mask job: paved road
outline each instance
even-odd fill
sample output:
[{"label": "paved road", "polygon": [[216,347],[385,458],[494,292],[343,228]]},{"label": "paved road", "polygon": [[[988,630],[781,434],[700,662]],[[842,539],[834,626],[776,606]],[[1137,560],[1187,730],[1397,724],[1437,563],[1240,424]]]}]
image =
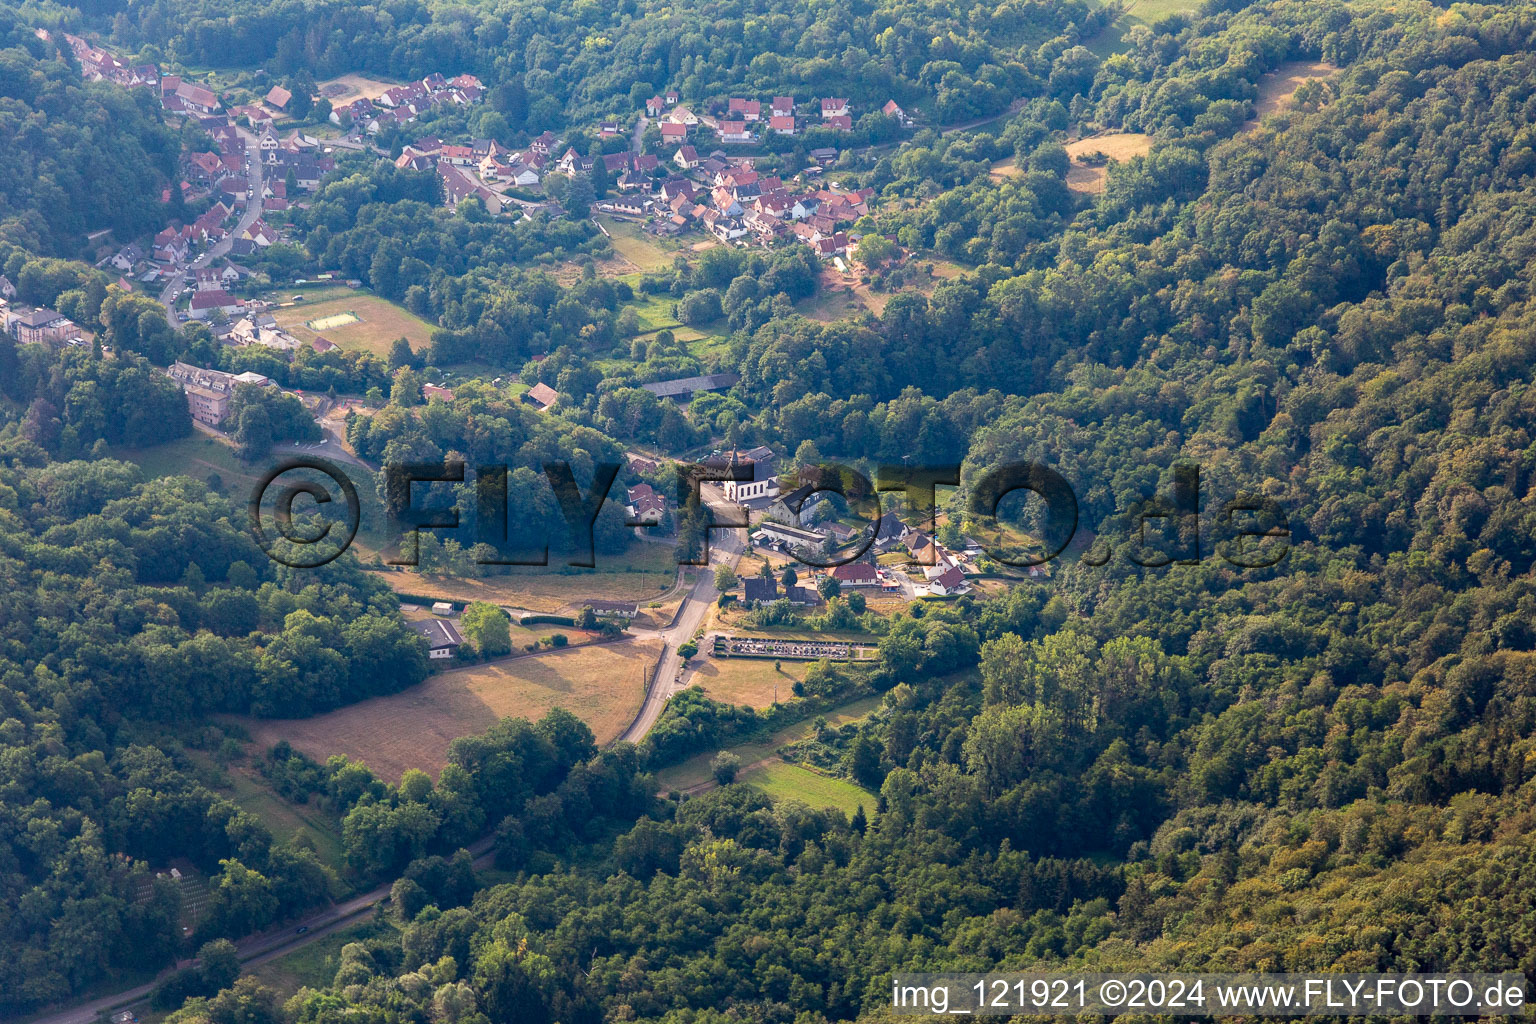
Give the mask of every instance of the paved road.
[{"label": "paved road", "polygon": [[[285,955],[309,943],[356,924],[381,902],[389,898],[393,883],[388,883],[340,903],[329,906],[299,920],[287,923],[282,928],[241,939],[236,945],[242,966],[255,966]],[[174,972],[168,969],[153,982],[28,1020],[26,1024],[94,1024],[99,1015],[144,1002],[160,979]],[[493,862],[492,837],[484,837],[468,846],[476,868],[487,868]]]},{"label": "paved road", "polygon": [[[677,651],[679,647],[693,638],[710,606],[719,597],[711,569],[705,568],[684,601],[671,626],[664,630],[631,630],[636,636],[652,636],[661,638],[665,644],[651,687],[636,719],[619,739],[638,743],[653,727],[668,699],[682,687],[682,659]],[[733,562],[745,548],[744,531],[736,530],[710,531],[710,566]]]},{"label": "paved road", "polygon": [[183,287],[185,274],[207,266],[227,253],[233,242],[260,217],[263,205],[264,171],[257,136],[237,125],[236,129],[245,144],[248,163],[250,188],[245,209],[236,226],[223,238],[194,260],[180,268],[162,291],[159,301],[166,310],[168,319],[173,326],[178,323],[175,306],[176,298]]},{"label": "paved road", "polygon": [[[678,648],[692,638],[718,594],[711,569],[704,570],[694,584],[670,627],[662,630],[630,629],[635,637],[659,637],[665,644],[655,677],[639,715],[620,739],[636,743],[652,729],[668,699],[681,688],[683,672]],[[268,932],[244,938],[236,943],[242,966],[256,966],[285,955],[312,942],[356,924],[379,903],[390,897],[391,882]],[[169,969],[152,982],[27,1020],[25,1024],[94,1024],[100,1015],[145,1002],[157,982],[172,973]],[[710,566],[732,562],[746,549],[745,533],[741,530],[716,530],[710,532]],[[478,870],[493,863],[493,837],[484,837],[468,846]]]}]

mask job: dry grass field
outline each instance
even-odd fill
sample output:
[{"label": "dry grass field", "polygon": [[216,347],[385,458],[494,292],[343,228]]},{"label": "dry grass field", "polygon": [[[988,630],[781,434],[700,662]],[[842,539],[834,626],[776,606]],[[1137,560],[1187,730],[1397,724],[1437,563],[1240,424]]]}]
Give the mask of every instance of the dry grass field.
[{"label": "dry grass field", "polygon": [[333,106],[342,106],[360,97],[375,98],[397,83],[384,81],[358,74],[348,74],[319,83],[320,93],[332,102]]},{"label": "dry grass field", "polygon": [[[429,346],[434,327],[403,308],[362,291],[352,291],[337,297],[313,302],[308,301],[280,308],[273,313],[280,327],[307,344],[322,335],[343,349],[368,351],[386,357],[391,345],[399,337],[406,337],[415,351]],[[347,313],[356,314],[358,321],[318,331],[307,325]]]},{"label": "dry grass field", "polygon": [[699,686],[710,699],[735,705],[744,704],[760,709],[772,706],[776,697],[783,704],[794,700],[793,686],[796,681],[802,680],[811,663],[783,660],[777,670],[773,660],[763,659],[708,657],[695,671],[691,679],[692,684]]},{"label": "dry grass field", "polygon": [[537,612],[552,613],[579,609],[582,601],[593,598],[635,601],[643,606],[653,601],[664,600],[675,584],[677,567],[672,546],[637,543],[620,556],[599,556],[596,568],[568,568],[553,564],[547,567],[514,567],[510,574],[478,578],[425,575],[412,572],[389,572],[384,575],[385,582],[398,593],[422,595],[440,600],[480,601]]},{"label": "dry grass field", "polygon": [[642,702],[648,673],[652,672],[661,648],[656,641],[629,641],[606,645],[577,647],[443,672],[408,690],[305,719],[287,720],[239,720],[260,746],[269,747],[281,739],[320,762],[335,753],[362,761],[382,777],[396,782],[407,768],[417,768],[434,775],[445,765],[449,744],[456,738],[483,732],[502,717],[520,717],[535,721],[556,707],[571,711],[589,725],[600,744],[613,740],[631,723]]},{"label": "dry grass field", "polygon": [[1107,172],[1105,165],[1091,166],[1078,163],[1078,157],[1100,154],[1113,162],[1123,161],[1149,153],[1153,140],[1151,136],[1137,133],[1111,133],[1077,140],[1064,146],[1072,162],[1067,178],[1068,187],[1076,191],[1094,194],[1102,192]]},{"label": "dry grass field", "polygon": [[1335,65],[1321,61],[1290,61],[1282,64],[1273,71],[1262,76],[1257,86],[1258,97],[1255,103],[1255,121],[1247,126],[1247,131],[1256,128],[1260,119],[1287,107],[1297,90],[1304,82],[1328,78],[1339,70]]}]

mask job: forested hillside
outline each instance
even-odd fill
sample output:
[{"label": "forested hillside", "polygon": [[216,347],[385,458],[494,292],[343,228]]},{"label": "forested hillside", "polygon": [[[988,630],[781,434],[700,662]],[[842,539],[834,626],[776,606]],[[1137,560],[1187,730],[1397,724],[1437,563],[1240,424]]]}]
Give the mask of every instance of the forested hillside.
[{"label": "forested hillside", "polygon": [[9,156],[0,163],[0,238],[46,255],[75,255],[83,245],[87,233],[111,228],[128,237],[158,229],[167,218],[160,194],[172,181],[181,144],[176,134],[162,124],[157,102],[146,90],[127,91],[106,85],[83,83],[69,51],[38,38],[12,7],[0,5],[0,150]]},{"label": "forested hillside", "polygon": [[[676,452],[753,442],[860,464],[963,463],[962,502],[987,468],[1025,458],[1054,466],[1075,488],[1083,537],[1046,579],[877,615],[835,593],[820,615],[879,647],[871,664],[814,665],[796,690],[812,706],[879,697],[867,718],[811,727],[796,754],[869,792],[858,815],[777,800],[739,782],[687,799],[659,796],[655,773],[783,723],[793,712],[725,707],[689,690],[642,743],[597,751],[586,728],[564,713],[457,741],[437,779],[413,771],[392,785],[342,757],[320,765],[280,745],[260,769],[289,795],[323,799],[360,878],[401,877],[378,924],[340,952],[337,970],[284,1000],[251,978],[178,1009],[171,1024],[609,1022],[814,1024],[886,1019],[892,971],[1017,969],[1536,971],[1532,798],[1536,793],[1536,306],[1530,264],[1536,225],[1536,17],[1522,5],[1215,0],[1089,51],[1110,16],[1080,4],[775,6],[226,4],[163,2],[80,14],[123,45],[220,65],[243,53],[290,71],[470,69],[487,77],[514,131],[588,120],[668,85],[707,99],[739,86],[929,104],[939,121],[1016,110],[972,132],[919,131],[836,171],[879,197],[863,229],[959,270],[891,296],[880,313],[809,317],[822,274],[806,247],[710,250],[615,282],[595,269],[608,245],[584,218],[501,220],[439,208],[430,180],[382,162],[335,176],[293,220],[306,255],[437,321],[430,349],[278,366],[285,383],[378,389],[378,413],[348,421],[347,439],[365,459],[507,461],[528,495],[544,458],[615,462],[634,443]],[[273,568],[247,536],[230,501],[191,479],[147,480],[109,450],[177,437],[190,427],[177,390],[150,367],[186,350],[245,367],[198,329],[177,331],[83,266],[36,259],[66,223],[0,252],[34,293],[72,304],[120,350],[113,359],[0,344],[0,765],[0,1011],[30,1010],[124,970],[162,966],[177,947],[172,895],[138,896],[169,835],[215,882],[217,910],[197,939],[236,936],[324,898],[330,879],[308,850],[283,844],[198,780],[186,740],[214,712],[306,714],[412,685],[427,669],[389,594],[349,556],[314,574]],[[1198,561],[1145,569],[1129,560],[1134,511],[1183,467],[1198,466],[1204,503]],[[1240,494],[1284,512],[1289,552],[1277,566],[1241,569],[1220,510]],[[1068,134],[1125,130],[1153,135],[1149,154],[1109,165],[1100,195],[1069,190]],[[480,364],[562,393],[545,413],[472,378],[448,400],[421,404],[421,365]],[[1265,74],[1303,59],[1332,67],[1264,121],[1251,120]],[[740,384],[678,408],[637,385],[711,370],[740,373]],[[495,834],[496,884],[477,889],[459,846]],[[639,329],[639,304],[668,305],[697,336]],[[17,224],[46,224],[40,195],[17,193]],[[622,546],[612,508],[599,523],[600,551]]]}]

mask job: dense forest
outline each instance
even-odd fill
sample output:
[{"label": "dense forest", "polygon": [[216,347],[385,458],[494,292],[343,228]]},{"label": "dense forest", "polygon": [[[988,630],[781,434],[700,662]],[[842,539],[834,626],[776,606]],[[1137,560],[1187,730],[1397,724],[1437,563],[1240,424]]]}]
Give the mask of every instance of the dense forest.
[{"label": "dense forest", "polygon": [[[1536,976],[1532,787],[1536,785],[1536,390],[1536,311],[1528,260],[1536,227],[1536,14],[1515,5],[1214,0],[1089,51],[1109,15],[1074,4],[671,5],[253,5],[164,1],[69,10],[140,53],[215,65],[260,60],[279,70],[476,71],[513,129],[592,119],[669,84],[703,100],[738,87],[929,104],[940,121],[1014,110],[974,132],[923,131],[840,172],[878,195],[865,229],[961,264],[965,272],[831,323],[796,312],[818,287],[805,250],[713,251],[624,283],[592,269],[605,244],[585,221],[542,215],[515,224],[438,208],[430,180],[380,164],[336,175],[295,220],[306,251],[439,323],[429,350],[279,367],[295,385],[374,389],[382,412],[348,421],[348,440],[367,459],[506,461],[531,496],[544,459],[571,458],[579,480],[638,441],[674,450],[738,441],[858,463],[961,463],[963,504],[986,469],[1023,458],[1054,466],[1076,490],[1083,540],[1044,582],[877,615],[833,592],[823,614],[879,646],[873,665],[813,667],[801,707],[878,695],[868,718],[814,728],[795,755],[869,791],[858,815],[807,808],[734,783],[689,800],[658,795],[654,772],[782,723],[790,712],[724,706],[691,692],[673,700],[645,742],[603,749],[566,713],[458,740],[437,779],[412,771],[392,785],[342,757],[321,765],[279,745],[260,770],[284,796],[319,800],[341,827],[349,870],[396,883],[379,919],[342,950],[336,974],[284,1001],[253,979],[193,976],[163,999],[176,1024],[607,1022],[815,1024],[885,1018],[891,972],[1068,966],[1157,970],[1521,971]],[[282,844],[200,780],[202,724],[211,712],[300,715],[411,685],[426,668],[388,593],[350,557],[312,573],[277,569],[256,550],[228,499],[189,479],[147,480],[110,450],[179,436],[190,426],[176,390],[151,368],[182,351],[226,359],[199,329],[177,331],[79,265],[43,258],[65,246],[36,226],[0,253],[31,294],[73,304],[120,352],[54,354],[0,342],[0,576],[0,893],[0,1011],[26,1010],[172,955],[175,900],[148,879],[168,840],[213,877],[218,909],[195,941],[234,937],[324,899],[333,881],[307,851]],[[1201,472],[1201,557],[1147,569],[1130,559],[1136,511],[1189,465]],[[513,369],[563,395],[546,414],[470,380],[448,401],[420,402],[425,368],[472,361]],[[1135,130],[1155,137],[1150,153],[1109,166],[1102,195],[1069,191],[1065,131]],[[1284,512],[1289,552],[1279,565],[1241,570],[1220,510],[1237,496]],[[1337,67],[1263,122],[1251,120],[1263,75],[1298,59]],[[666,296],[683,323],[713,325],[721,340],[703,356],[666,330],[639,341],[633,304]],[[637,385],[715,369],[740,373],[740,384],[678,410]],[[492,834],[499,884],[480,887],[462,847]],[[1,191],[25,228],[42,197]],[[600,516],[597,543],[617,548],[622,527]],[[17,67],[43,57],[13,28]],[[585,269],[559,283],[555,255]]]},{"label": "dense forest", "polygon": [[87,233],[111,228],[127,238],[158,229],[169,218],[160,193],[172,182],[182,144],[176,133],[162,124],[158,102],[147,90],[124,90],[104,84],[84,83],[69,49],[38,38],[13,7],[0,4],[0,149],[9,157],[0,164],[0,238],[45,255],[74,255],[83,245]]}]

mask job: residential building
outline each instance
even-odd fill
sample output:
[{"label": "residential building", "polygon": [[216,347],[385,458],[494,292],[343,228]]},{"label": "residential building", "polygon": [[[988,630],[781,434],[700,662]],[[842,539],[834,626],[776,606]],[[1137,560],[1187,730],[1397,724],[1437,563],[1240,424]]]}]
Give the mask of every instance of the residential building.
[{"label": "residential building", "polygon": [[633,487],[628,488],[626,492],[626,508],[629,524],[647,523],[658,524],[664,518],[666,510],[666,502],[664,497],[647,483],[643,482]]},{"label": "residential building", "polygon": [[545,383],[540,382],[536,384],[526,393],[525,398],[539,407],[541,411],[546,411],[559,399],[559,393]]},{"label": "residential building", "polygon": [[51,309],[39,308],[24,312],[14,312],[9,315],[7,326],[10,334],[21,344],[63,344],[79,340],[82,336],[80,328],[66,316]]},{"label": "residential building", "polygon": [[744,578],[742,582],[744,602],[755,602],[759,604],[766,604],[776,600],[778,596],[778,584],[775,578],[771,576],[753,576]]},{"label": "residential building", "polygon": [[831,576],[839,582],[843,587],[856,586],[877,586],[879,582],[877,570],[867,562],[854,562],[834,567],[831,571]]},{"label": "residential building", "polygon": [[192,417],[200,422],[215,426],[222,424],[228,413],[228,405],[237,387],[243,383],[258,386],[271,386],[271,380],[263,375],[249,371],[241,374],[230,374],[222,371],[205,369],[177,361],[167,371],[167,375],[181,384],[186,395]]},{"label": "residential building", "polygon": [[406,623],[427,643],[429,660],[448,660],[454,657],[465,641],[454,623],[440,618],[433,618]]},{"label": "residential building", "polygon": [[632,619],[638,614],[638,605],[634,602],[630,602],[600,599],[590,599],[583,602],[583,607],[589,608],[599,617],[614,617]]},{"label": "residential building", "polygon": [[755,535],[759,543],[766,541],[779,543],[792,550],[816,553],[824,551],[826,546],[826,539],[822,534],[809,530],[776,522],[764,522],[758,528]]}]

